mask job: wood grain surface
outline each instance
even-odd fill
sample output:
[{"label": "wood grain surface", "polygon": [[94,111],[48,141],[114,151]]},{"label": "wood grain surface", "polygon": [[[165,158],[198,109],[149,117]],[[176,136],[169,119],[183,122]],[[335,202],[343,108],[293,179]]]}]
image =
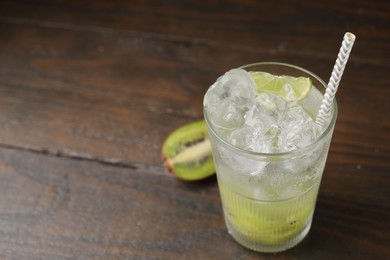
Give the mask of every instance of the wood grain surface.
[{"label": "wood grain surface", "polygon": [[[388,80],[390,68],[390,2],[384,0],[268,1],[101,1],[21,0],[0,2],[0,258],[9,259],[337,259],[390,259],[390,90]],[[343,35],[347,30],[356,33],[357,39],[337,94],[339,114],[318,199],[313,225],[308,237],[298,246],[283,253],[263,254],[252,252],[235,243],[226,231],[215,177],[196,183],[179,182],[163,168],[160,154],[162,142],[171,131],[184,124],[202,118],[202,102],[204,93],[217,77],[230,68],[259,61],[278,61],[295,64],[309,69],[327,81],[330,75]]]}]

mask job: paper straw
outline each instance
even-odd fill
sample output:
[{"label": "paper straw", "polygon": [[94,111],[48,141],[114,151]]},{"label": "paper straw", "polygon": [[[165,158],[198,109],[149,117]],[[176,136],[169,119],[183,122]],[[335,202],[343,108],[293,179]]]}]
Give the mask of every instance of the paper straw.
[{"label": "paper straw", "polygon": [[353,33],[347,32],[344,36],[333,70],[324,96],[322,102],[316,118],[316,124],[321,128],[326,118],[328,117],[330,109],[339,85],[341,79],[356,37]]}]

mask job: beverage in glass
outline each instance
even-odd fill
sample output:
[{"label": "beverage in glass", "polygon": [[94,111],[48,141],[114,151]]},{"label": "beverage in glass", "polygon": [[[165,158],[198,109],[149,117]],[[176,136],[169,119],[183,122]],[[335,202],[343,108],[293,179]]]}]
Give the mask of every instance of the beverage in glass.
[{"label": "beverage in glass", "polygon": [[230,71],[219,78],[207,91],[204,98],[204,114],[208,129],[208,134],[212,147],[225,221],[228,231],[235,240],[247,248],[261,252],[279,252],[295,246],[306,236],[310,229],[319,188],[337,115],[337,106],[335,100],[327,120],[322,126],[318,126],[314,119],[319,108],[327,85],[317,76],[311,72],[293,65],[280,63],[265,62],[247,65]]}]

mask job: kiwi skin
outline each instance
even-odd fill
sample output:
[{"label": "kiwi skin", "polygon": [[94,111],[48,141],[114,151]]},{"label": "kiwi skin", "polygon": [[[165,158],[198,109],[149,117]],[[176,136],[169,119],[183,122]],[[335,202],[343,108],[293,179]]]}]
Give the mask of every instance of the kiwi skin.
[{"label": "kiwi skin", "polygon": [[162,152],[162,157],[166,168],[179,179],[187,181],[194,181],[203,179],[213,175],[215,171],[211,148],[208,138],[208,133],[206,124],[204,120],[200,120],[195,122],[187,124],[177,129],[170,134],[163,143]]}]

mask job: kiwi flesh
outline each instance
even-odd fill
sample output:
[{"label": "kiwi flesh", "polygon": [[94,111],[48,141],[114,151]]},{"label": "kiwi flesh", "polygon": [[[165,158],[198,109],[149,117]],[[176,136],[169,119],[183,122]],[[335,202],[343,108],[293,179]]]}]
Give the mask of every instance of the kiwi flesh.
[{"label": "kiwi flesh", "polygon": [[208,133],[206,124],[204,120],[200,120],[183,126],[177,129],[169,135],[163,144],[162,151],[162,155],[165,167],[177,177],[183,180],[192,181],[204,179],[214,174],[215,171],[210,142],[208,138]]}]

